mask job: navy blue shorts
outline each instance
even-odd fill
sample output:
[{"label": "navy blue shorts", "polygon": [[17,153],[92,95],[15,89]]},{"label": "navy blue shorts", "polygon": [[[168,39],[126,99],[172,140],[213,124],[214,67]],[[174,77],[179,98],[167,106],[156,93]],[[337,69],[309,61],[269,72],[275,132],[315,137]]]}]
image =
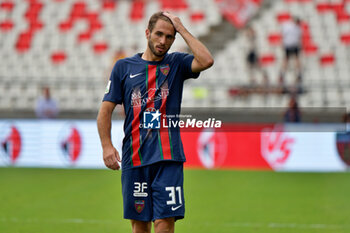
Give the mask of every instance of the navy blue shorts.
[{"label": "navy blue shorts", "polygon": [[176,220],[184,218],[185,206],[183,190],[183,162],[163,161],[151,165],[129,169],[122,172],[122,188],[124,211],[124,218],[142,221],[153,221],[157,219],[162,219],[172,217]]}]

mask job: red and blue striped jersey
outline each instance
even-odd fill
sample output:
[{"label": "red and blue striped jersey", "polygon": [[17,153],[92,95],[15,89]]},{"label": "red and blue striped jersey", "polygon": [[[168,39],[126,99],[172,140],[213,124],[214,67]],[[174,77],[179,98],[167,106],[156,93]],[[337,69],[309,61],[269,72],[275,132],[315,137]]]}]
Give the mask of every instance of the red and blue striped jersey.
[{"label": "red and blue striped jersey", "polygon": [[[147,165],[164,160],[186,161],[180,135],[180,129],[177,127],[168,127],[167,123],[168,117],[177,117],[180,113],[184,80],[191,78],[197,78],[200,73],[192,73],[191,66],[194,56],[189,54],[174,52],[176,53],[166,54],[162,61],[157,62],[151,61],[146,61],[141,58],[141,54],[136,54],[135,56],[123,59],[117,61],[112,71],[103,101],[109,101],[118,104],[123,104],[126,117],[124,124],[124,135],[122,151],[122,165],[123,169]],[[143,127],[145,112],[157,112],[159,116],[160,128],[152,129]]]}]

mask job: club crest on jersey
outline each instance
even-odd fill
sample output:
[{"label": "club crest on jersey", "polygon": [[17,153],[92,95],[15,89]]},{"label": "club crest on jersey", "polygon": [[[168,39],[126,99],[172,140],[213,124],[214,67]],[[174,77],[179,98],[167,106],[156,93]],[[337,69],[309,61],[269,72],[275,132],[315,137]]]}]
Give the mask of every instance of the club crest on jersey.
[{"label": "club crest on jersey", "polygon": [[135,210],[140,214],[143,210],[145,205],[144,200],[135,200]]},{"label": "club crest on jersey", "polygon": [[163,75],[167,76],[170,70],[170,68],[168,64],[165,65],[161,66],[160,67],[160,71],[161,71]]}]

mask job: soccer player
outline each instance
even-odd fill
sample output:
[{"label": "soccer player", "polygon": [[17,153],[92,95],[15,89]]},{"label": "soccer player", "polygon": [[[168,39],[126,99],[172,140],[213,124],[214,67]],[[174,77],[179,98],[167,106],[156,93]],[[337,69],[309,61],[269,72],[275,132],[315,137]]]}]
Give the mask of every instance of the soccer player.
[{"label": "soccer player", "polygon": [[[145,52],[117,61],[112,71],[105,95],[98,114],[97,123],[102,146],[104,163],[109,169],[119,170],[120,155],[113,145],[111,139],[111,116],[116,104],[123,104],[126,117],[124,124],[124,135],[122,151],[122,188],[124,212],[124,218],[131,219],[132,232],[151,232],[152,220],[154,224],[155,233],[166,232],[174,232],[174,225],[175,221],[184,217],[185,208],[183,190],[183,163],[185,159],[179,129],[167,125],[168,116],[176,116],[180,111],[184,81],[189,78],[197,78],[200,72],[213,65],[213,58],[207,48],[186,29],[179,18],[167,12],[158,12],[151,16],[145,34],[147,41],[147,46]],[[174,41],[177,32],[181,35],[194,55],[179,52],[167,53]]]}]

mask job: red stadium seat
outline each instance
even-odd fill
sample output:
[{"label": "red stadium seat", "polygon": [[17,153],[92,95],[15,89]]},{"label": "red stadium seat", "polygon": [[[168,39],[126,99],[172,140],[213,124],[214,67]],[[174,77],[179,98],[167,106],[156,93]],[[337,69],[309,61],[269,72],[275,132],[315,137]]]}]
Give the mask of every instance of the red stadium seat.
[{"label": "red stadium seat", "polygon": [[16,46],[17,51],[21,53],[26,52],[30,49],[31,45],[32,37],[33,37],[35,32],[42,30],[44,26],[43,22],[40,21],[39,16],[41,12],[43,7],[43,3],[41,1],[37,0],[30,0],[28,9],[26,11],[24,16],[28,23],[29,27],[24,31],[22,31],[17,39]]},{"label": "red stadium seat", "polygon": [[83,32],[78,35],[78,42],[83,43],[81,42],[89,41],[91,39],[92,35],[93,34],[89,31],[85,32]]},{"label": "red stadium seat", "polygon": [[344,33],[346,34],[342,34],[340,37],[341,42],[346,45],[350,45],[350,33]]},{"label": "red stadium seat", "polygon": [[104,52],[108,49],[108,46],[106,42],[98,42],[100,43],[96,43],[93,45],[94,53],[96,54],[100,54]]},{"label": "red stadium seat", "polygon": [[161,5],[161,8],[164,10],[168,9],[171,10],[186,10],[188,7],[186,0],[176,0],[178,1],[170,0],[159,0]]},{"label": "red stadium seat", "polygon": [[325,54],[320,57],[320,62],[321,66],[333,65],[335,61],[335,57],[334,54]]},{"label": "red stadium seat", "polygon": [[38,19],[38,15],[39,15],[43,7],[43,4],[39,2],[32,2],[29,6],[29,7],[25,14],[25,18],[31,21],[36,20]]},{"label": "red stadium seat", "polygon": [[289,12],[281,12],[279,13],[278,13],[276,17],[277,17],[277,20],[279,23],[283,23],[290,20],[291,18],[291,16]]},{"label": "red stadium seat", "polygon": [[109,0],[105,0],[104,2],[103,0],[103,7],[101,7],[105,10],[114,10],[116,7],[116,1]]},{"label": "red stadium seat", "polygon": [[201,22],[205,17],[204,13],[202,12],[196,11],[198,12],[193,12],[190,17],[191,17],[191,21],[195,23]]},{"label": "red stadium seat", "polygon": [[77,20],[85,20],[87,21],[89,25],[88,29],[84,31],[79,33],[77,39],[79,43],[88,41],[92,38],[93,34],[102,29],[103,25],[99,18],[99,12],[89,11],[88,10],[85,2],[79,1],[81,2],[75,2],[72,6],[72,8],[68,19],[65,20],[58,25],[59,30],[63,33],[66,33],[72,29],[74,24]]},{"label": "red stadium seat", "polygon": [[284,0],[285,2],[290,3],[294,2],[301,3],[311,2],[314,0]]},{"label": "red stadium seat", "polygon": [[76,2],[73,6],[73,8],[71,12],[70,16],[73,20],[74,21],[78,18],[83,18],[86,11],[86,6],[85,2]]},{"label": "red stadium seat", "polygon": [[311,32],[308,23],[304,22],[303,21],[301,26],[302,28],[302,47],[305,54],[306,55],[312,55],[317,53],[318,49],[318,48],[314,41],[313,41]]},{"label": "red stadium seat", "polygon": [[259,60],[261,65],[263,66],[267,66],[272,64],[275,63],[276,58],[274,54],[263,54],[265,55],[261,55]]},{"label": "red stadium seat", "polygon": [[307,44],[303,45],[303,50],[306,56],[307,55],[313,55],[317,53],[318,49],[317,45],[310,43],[311,44]]},{"label": "red stadium seat", "polygon": [[318,12],[320,13],[324,13],[328,11],[332,10],[332,5],[330,3],[326,2],[322,3],[318,3],[316,7]]},{"label": "red stadium seat", "polygon": [[28,51],[30,48],[32,37],[32,33],[30,32],[21,32],[19,36],[16,43],[16,48],[18,52],[22,53]]},{"label": "red stadium seat", "polygon": [[70,21],[66,22],[61,22],[59,25],[59,30],[62,32],[66,32],[70,30],[73,26],[73,23]]},{"label": "red stadium seat", "polygon": [[270,44],[271,45],[280,45],[282,40],[282,37],[280,33],[272,33],[268,36],[268,40]]},{"label": "red stadium seat", "polygon": [[323,13],[327,12],[332,11],[336,14],[337,21],[340,23],[349,21],[350,20],[350,16],[348,12],[346,11],[345,6],[345,1],[341,2],[343,3],[333,3],[326,2],[317,4],[317,9],[319,13]]},{"label": "red stadium seat", "polygon": [[66,60],[67,56],[65,52],[61,51],[57,51],[57,52],[52,53],[51,58],[52,63],[57,64],[63,63]]},{"label": "red stadium seat", "polygon": [[11,1],[5,1],[0,4],[0,9],[3,10],[10,12],[11,12],[14,7],[14,3]]},{"label": "red stadium seat", "polygon": [[6,20],[0,23],[0,28],[1,32],[5,33],[13,29],[14,25],[14,23],[10,20]]},{"label": "red stadium seat", "polygon": [[144,11],[145,5],[144,1],[140,0],[134,0],[132,3],[130,15],[130,19],[135,22],[143,19],[144,15]]}]

